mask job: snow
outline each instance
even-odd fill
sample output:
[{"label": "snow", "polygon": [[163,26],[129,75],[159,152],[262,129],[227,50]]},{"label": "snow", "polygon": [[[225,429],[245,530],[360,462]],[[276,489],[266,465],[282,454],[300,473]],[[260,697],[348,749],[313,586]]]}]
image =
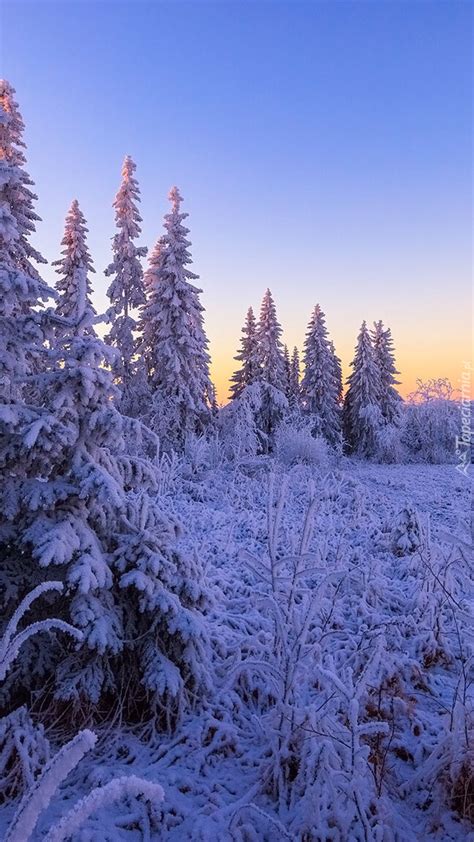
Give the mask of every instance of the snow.
[{"label": "snow", "polygon": [[[240,467],[210,465],[204,457],[192,480],[178,466],[159,500],[164,510],[194,529],[183,529],[180,546],[185,553],[195,552],[204,562],[214,601],[209,617],[213,647],[216,687],[209,702],[198,712],[188,714],[174,736],[107,729],[101,733],[92,759],[84,759],[39,822],[38,840],[63,811],[98,784],[128,773],[162,785],[166,798],[151,821],[150,839],[170,840],[307,838],[308,827],[339,828],[339,839],[386,839],[455,842],[474,838],[471,830],[449,807],[450,776],[463,754],[461,734],[474,703],[471,683],[460,693],[462,669],[470,670],[468,628],[472,621],[472,577],[459,547],[469,543],[471,485],[450,466],[380,466],[346,459],[328,473],[310,464],[287,467],[263,457]],[[118,803],[92,814],[72,839],[139,840],[144,815]],[[425,536],[430,523],[430,560],[411,544],[404,555],[392,539],[406,511],[415,510]],[[288,616],[287,577],[295,558],[300,566],[299,585]],[[282,777],[282,757],[290,764],[296,737],[302,769]],[[444,558],[450,557],[451,579],[443,579],[453,603],[435,583]],[[354,827],[354,803],[364,816],[365,836]],[[453,621],[453,609],[464,649],[463,656]],[[272,589],[272,571],[282,582]],[[310,609],[312,620],[300,627]],[[451,710],[458,720],[450,729]],[[343,748],[353,740],[352,754]],[[384,771],[374,762],[378,753]],[[299,655],[292,647],[299,638]],[[267,512],[269,493],[274,501]]]}]

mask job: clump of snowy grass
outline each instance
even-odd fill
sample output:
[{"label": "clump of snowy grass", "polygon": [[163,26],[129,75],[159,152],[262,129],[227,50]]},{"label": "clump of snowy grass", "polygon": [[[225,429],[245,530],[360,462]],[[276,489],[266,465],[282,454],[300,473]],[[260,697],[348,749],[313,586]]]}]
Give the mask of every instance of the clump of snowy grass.
[{"label": "clump of snowy grass", "polygon": [[5,837],[5,842],[28,842],[37,824],[40,814],[46,809],[60,784],[77,765],[82,758],[95,744],[97,738],[94,733],[88,730],[80,732],[61,749],[49,762],[33,785],[25,794],[22,799]]},{"label": "clump of snowy grass", "polygon": [[[338,838],[380,842],[390,842],[394,839],[386,801],[376,790],[375,782],[367,778],[370,751],[369,740],[376,735],[388,736],[389,726],[385,721],[365,721],[365,702],[371,685],[377,682],[382,654],[382,640],[374,646],[374,655],[362,666],[349,666],[340,655],[337,664],[331,658],[331,639],[344,620],[338,603],[345,590],[346,570],[328,568],[315,531],[316,519],[322,504],[337,504],[337,486],[331,481],[327,489],[318,493],[312,484],[309,489],[309,499],[303,517],[299,543],[288,552],[283,524],[288,497],[289,476],[270,473],[267,513],[268,541],[265,557],[243,552],[241,558],[256,581],[253,601],[267,619],[266,630],[254,648],[247,644],[231,673],[234,685],[252,705],[265,738],[266,751],[260,763],[260,792],[270,797],[292,838],[312,839],[315,827],[320,838],[329,838],[337,830]],[[251,809],[247,801],[239,812]],[[234,813],[233,827],[238,819]]]},{"label": "clump of snowy grass", "polygon": [[50,758],[50,747],[49,742],[45,735],[43,726],[34,724],[25,706],[22,706],[6,716],[0,719],[0,801],[6,801],[22,793],[32,786],[36,778]]},{"label": "clump of snowy grass", "polygon": [[67,813],[61,819],[47,834],[44,842],[63,842],[71,837],[74,832],[79,829],[90,816],[99,809],[127,798],[135,798],[142,797],[155,808],[164,798],[164,791],[160,785],[145,780],[134,775],[117,778],[104,785],[96,788],[82,799]]},{"label": "clump of snowy grass", "polygon": [[[86,729],[79,733],[58,751],[56,755],[46,764],[40,775],[32,784],[23,797],[8,829],[4,842],[27,842],[31,839],[41,814],[46,810],[59,787],[84,756],[88,752],[95,746],[97,739],[96,734]],[[62,842],[72,836],[86,821],[97,810],[126,798],[142,797],[154,807],[164,799],[163,788],[158,784],[147,781],[134,775],[114,779],[105,785],[96,787],[85,796],[56,823],[45,836],[45,842]]]}]

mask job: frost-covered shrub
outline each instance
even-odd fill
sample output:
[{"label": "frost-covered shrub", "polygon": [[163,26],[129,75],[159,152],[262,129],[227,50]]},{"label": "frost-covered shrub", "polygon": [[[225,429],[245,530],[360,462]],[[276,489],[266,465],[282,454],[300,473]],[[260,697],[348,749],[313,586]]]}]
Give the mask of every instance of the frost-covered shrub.
[{"label": "frost-covered shrub", "polygon": [[407,506],[400,511],[396,518],[395,522],[391,535],[391,547],[395,555],[401,556],[411,554],[415,552],[420,548],[423,538],[422,526],[421,526],[418,513],[415,508],[408,504]]},{"label": "frost-covered shrub", "polygon": [[205,469],[215,469],[219,467],[223,459],[223,454],[221,445],[217,435],[201,436],[191,434],[186,437],[182,462],[186,470],[195,475],[200,475]]},{"label": "frost-covered shrub", "polygon": [[472,706],[467,708],[466,701],[459,697],[456,701],[450,714],[445,715],[445,727],[440,738],[422,763],[410,782],[410,787],[417,787],[424,795],[427,806],[434,800],[439,813],[443,807],[447,807],[468,821],[470,825],[474,824],[474,730],[472,716]]},{"label": "frost-covered shrub", "polygon": [[324,471],[328,468],[330,461],[330,454],[326,440],[321,437],[314,437],[308,429],[303,427],[297,428],[287,424],[283,424],[278,428],[275,438],[275,457],[284,465],[290,466],[299,463],[310,465]]},{"label": "frost-covered shrub", "polygon": [[255,456],[258,452],[260,440],[256,423],[257,415],[260,404],[259,398],[260,394],[260,387],[256,384],[242,389],[238,397],[231,401],[220,410],[218,419],[219,435],[226,457],[232,461]]},{"label": "frost-covered shrub", "polygon": [[406,450],[408,461],[438,464],[453,463],[456,459],[456,438],[460,436],[461,422],[459,406],[453,401],[435,398],[416,403],[408,403],[403,406],[402,419],[401,441]]},{"label": "frost-covered shrub", "polygon": [[400,422],[395,423],[387,423],[376,430],[376,444],[375,457],[378,462],[398,464],[403,463],[408,460],[406,450],[402,442],[402,436]]},{"label": "frost-covered shrub", "polygon": [[160,456],[157,469],[157,495],[162,498],[173,492],[179,475],[180,460],[177,454],[173,451],[170,453],[164,453]]},{"label": "frost-covered shrub", "polygon": [[275,435],[277,430],[288,410],[288,400],[282,391],[265,382],[258,382],[244,388],[239,396],[221,410],[219,416],[220,438],[222,442],[225,455],[230,459],[237,460],[271,452],[274,446]]}]

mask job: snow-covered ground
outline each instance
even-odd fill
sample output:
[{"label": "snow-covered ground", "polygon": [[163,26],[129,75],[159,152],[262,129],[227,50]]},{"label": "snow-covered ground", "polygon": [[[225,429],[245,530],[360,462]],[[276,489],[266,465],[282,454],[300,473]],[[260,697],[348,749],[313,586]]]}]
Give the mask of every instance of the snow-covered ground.
[{"label": "snow-covered ground", "polygon": [[[163,785],[165,799],[152,816],[145,805],[133,800],[96,813],[74,837],[74,842],[137,840],[321,840],[381,840],[457,842],[474,839],[471,822],[460,819],[460,812],[474,820],[472,713],[474,706],[472,658],[472,483],[452,466],[379,465],[347,461],[329,471],[304,465],[290,467],[260,459],[235,468],[213,462],[211,453],[196,454],[193,466],[171,465],[163,468],[161,505],[183,523],[181,547],[202,560],[213,601],[209,618],[214,658],[211,668],[216,689],[205,706],[185,719],[174,736],[111,729],[100,734],[95,750],[71,774],[40,821],[36,839],[83,794],[119,775],[133,774]],[[3,808],[2,821],[8,821],[14,807]]]}]

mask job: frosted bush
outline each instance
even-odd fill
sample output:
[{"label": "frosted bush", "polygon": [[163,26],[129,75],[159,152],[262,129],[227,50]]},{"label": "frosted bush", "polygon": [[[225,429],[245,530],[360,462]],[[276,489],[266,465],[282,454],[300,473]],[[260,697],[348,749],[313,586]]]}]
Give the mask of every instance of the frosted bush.
[{"label": "frosted bush", "polygon": [[157,474],[157,497],[163,497],[171,493],[175,488],[175,484],[177,480],[180,464],[180,460],[177,454],[173,450],[169,453],[163,453],[159,459]]},{"label": "frosted bush", "polygon": [[237,398],[221,410],[219,421],[221,439],[224,453],[229,459],[236,460],[250,457],[260,454],[267,454],[273,450],[274,446],[276,431],[288,411],[288,401],[284,393],[279,389],[266,382],[258,382],[245,387]]},{"label": "frosted bush", "polygon": [[260,406],[260,390],[257,383],[243,388],[238,397],[222,408],[219,414],[219,434],[225,456],[232,461],[255,456],[259,448],[259,436],[256,419]]},{"label": "frosted bush", "polygon": [[391,544],[394,554],[400,556],[413,553],[420,548],[422,541],[422,529],[417,512],[412,506],[408,505],[400,511],[396,519],[391,536]]},{"label": "frosted bush", "polygon": [[189,434],[186,438],[184,446],[184,462],[187,471],[189,471],[193,474],[198,474],[207,469],[214,469],[218,467],[223,460],[223,449],[216,434],[210,436]]},{"label": "frosted bush", "polygon": [[389,423],[377,430],[376,437],[376,454],[377,461],[396,464],[403,463],[407,457],[406,449],[402,443],[401,438],[401,429],[398,423]]},{"label": "frosted bush", "polygon": [[461,420],[459,406],[453,401],[442,399],[434,398],[416,403],[409,403],[404,406],[402,417],[401,441],[406,449],[408,461],[436,464],[443,464],[455,462],[456,457],[456,437],[461,435]]},{"label": "frosted bush", "polygon": [[330,458],[328,446],[323,437],[313,437],[308,429],[299,429],[286,425],[281,425],[278,429],[276,435],[275,456],[282,465],[290,466],[299,463],[310,465],[323,471],[328,469]]}]

